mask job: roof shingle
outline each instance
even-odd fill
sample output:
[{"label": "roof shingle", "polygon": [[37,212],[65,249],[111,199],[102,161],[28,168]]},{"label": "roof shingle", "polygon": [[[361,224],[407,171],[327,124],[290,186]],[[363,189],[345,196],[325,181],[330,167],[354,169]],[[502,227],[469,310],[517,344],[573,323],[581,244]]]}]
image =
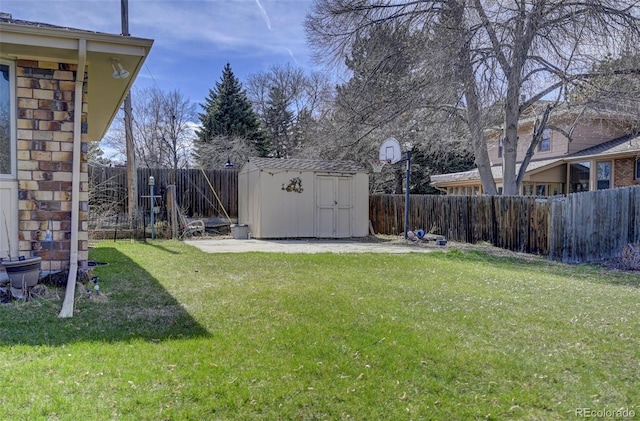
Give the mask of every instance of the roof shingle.
[{"label": "roof shingle", "polygon": [[365,168],[359,163],[352,161],[343,161],[337,160],[333,161],[317,160],[295,159],[260,158],[252,157],[247,160],[260,169],[268,169],[309,170],[347,173],[366,172]]}]

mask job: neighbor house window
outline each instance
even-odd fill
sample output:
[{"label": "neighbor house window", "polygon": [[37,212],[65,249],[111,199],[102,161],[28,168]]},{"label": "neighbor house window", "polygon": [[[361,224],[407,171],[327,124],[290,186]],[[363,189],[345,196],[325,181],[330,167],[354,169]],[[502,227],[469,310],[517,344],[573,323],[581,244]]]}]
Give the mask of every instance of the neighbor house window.
[{"label": "neighbor house window", "polygon": [[640,180],[640,158],[637,158],[635,164],[635,178],[636,180]]},{"label": "neighbor house window", "polygon": [[503,157],[503,139],[501,136],[499,140],[498,157],[501,158]]},{"label": "neighbor house window", "polygon": [[570,164],[570,188],[569,193],[572,193],[584,191],[588,191],[589,189],[590,170],[591,162],[589,161],[582,162],[576,162]]},{"label": "neighbor house window", "polygon": [[0,64],[0,178],[7,178],[15,173],[14,163],[15,147],[15,142],[13,142],[14,120],[14,116],[13,73],[13,65],[8,62],[1,61]]},{"label": "neighbor house window", "polygon": [[563,187],[562,183],[551,183],[549,186],[549,191],[550,195],[554,195],[552,196],[563,194]]},{"label": "neighbor house window", "polygon": [[538,151],[542,152],[549,151],[550,151],[551,135],[551,130],[549,129],[544,129],[543,133],[542,138],[538,146]]},{"label": "neighbor house window", "polygon": [[611,188],[611,162],[609,161],[596,162],[597,187],[598,190],[603,189],[607,189]]}]

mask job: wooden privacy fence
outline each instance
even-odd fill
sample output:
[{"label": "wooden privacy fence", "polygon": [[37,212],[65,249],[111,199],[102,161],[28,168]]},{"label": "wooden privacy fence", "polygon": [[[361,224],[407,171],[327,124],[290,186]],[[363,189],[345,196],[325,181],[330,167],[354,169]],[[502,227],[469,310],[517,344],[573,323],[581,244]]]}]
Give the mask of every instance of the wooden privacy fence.
[{"label": "wooden privacy fence", "polygon": [[[449,240],[468,243],[489,242],[498,247],[516,251],[546,255],[548,251],[547,241],[548,223],[548,204],[533,197],[495,196],[457,196],[411,195],[409,214],[409,226],[411,230],[423,229],[424,231],[445,236]],[[375,231],[384,234],[397,234],[404,231],[404,195],[375,195],[370,197],[370,218]]]},{"label": "wooden privacy fence", "polygon": [[[640,243],[640,186],[572,194],[567,197],[541,198],[517,196],[446,196],[412,195],[409,213],[409,228],[413,230],[420,229],[445,236],[449,240],[469,243],[488,242],[496,246],[514,251],[538,254],[566,262],[585,262],[618,257],[626,243]],[[404,195],[372,195],[370,199],[370,218],[375,231],[384,234],[397,234],[404,231]]]},{"label": "wooden privacy fence", "polygon": [[[200,169],[180,169],[176,171],[169,169],[159,169],[139,168],[137,173],[138,205],[144,209],[150,209],[150,199],[141,196],[150,196],[149,177],[153,175],[155,182],[154,195],[164,195],[165,190],[168,185],[176,185],[177,204],[188,216],[201,217],[225,216],[208,182],[210,182],[230,217],[237,218],[238,210],[238,171],[233,169],[217,170],[205,170],[204,174]],[[89,183],[92,189],[99,189],[92,195],[94,199],[102,202],[109,201],[118,205],[123,213],[127,211],[127,179],[126,168],[89,166]]]},{"label": "wooden privacy fence", "polygon": [[640,186],[628,187],[573,194],[560,200],[555,200],[551,203],[549,258],[573,263],[593,261],[602,259],[619,257],[621,252],[626,244],[635,244],[640,243]]}]

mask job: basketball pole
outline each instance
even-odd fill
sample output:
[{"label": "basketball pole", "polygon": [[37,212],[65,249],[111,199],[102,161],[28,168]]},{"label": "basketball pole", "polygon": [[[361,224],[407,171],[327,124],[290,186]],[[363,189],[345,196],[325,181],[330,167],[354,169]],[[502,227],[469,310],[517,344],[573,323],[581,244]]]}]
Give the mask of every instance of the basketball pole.
[{"label": "basketball pole", "polygon": [[406,168],[405,210],[404,221],[404,238],[408,240],[409,222],[410,188],[411,154],[412,146],[410,142],[405,142],[406,154],[406,158],[402,158],[402,150],[399,142],[395,138],[391,137],[384,140],[381,145],[379,151],[379,160],[371,160],[374,172],[380,172],[385,161],[391,164],[395,164],[403,161],[407,161]]},{"label": "basketball pole", "polygon": [[409,194],[410,186],[410,181],[411,159],[411,148],[407,148],[406,155],[406,177],[405,200],[405,204],[404,227],[404,235],[405,239],[408,239],[409,223],[409,215],[410,193]]}]

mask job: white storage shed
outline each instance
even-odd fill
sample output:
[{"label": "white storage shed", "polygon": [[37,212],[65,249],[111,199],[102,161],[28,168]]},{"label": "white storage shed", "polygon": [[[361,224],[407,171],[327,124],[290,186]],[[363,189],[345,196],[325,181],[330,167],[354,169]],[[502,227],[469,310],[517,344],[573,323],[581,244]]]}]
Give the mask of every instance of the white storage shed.
[{"label": "white storage shed", "polygon": [[368,235],[369,223],[369,197],[368,174],[362,165],[351,161],[328,161],[295,159],[249,158],[239,172],[238,202],[238,223],[247,225],[252,238],[335,238],[364,237]]}]

